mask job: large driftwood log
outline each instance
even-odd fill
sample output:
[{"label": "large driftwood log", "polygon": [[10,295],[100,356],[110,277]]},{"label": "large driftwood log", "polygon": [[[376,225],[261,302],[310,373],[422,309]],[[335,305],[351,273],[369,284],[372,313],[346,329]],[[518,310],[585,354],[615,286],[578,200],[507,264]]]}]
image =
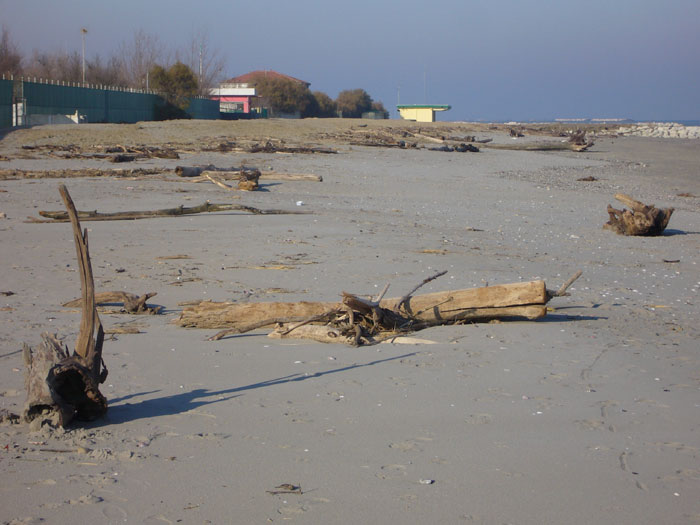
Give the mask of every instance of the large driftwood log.
[{"label": "large driftwood log", "polygon": [[519,142],[515,143],[492,143],[484,144],[484,148],[506,150],[529,151],[568,151],[582,152],[594,145],[593,141],[582,144],[578,144],[574,142],[565,141],[563,142],[537,142],[523,143]]},{"label": "large driftwood log", "polygon": [[653,205],[646,205],[625,194],[616,194],[615,198],[630,208],[630,210],[618,210],[609,205],[607,209],[610,219],[603,227],[619,234],[631,236],[656,236],[661,235],[667,226],[675,208],[658,209]]},{"label": "large driftwood log", "polygon": [[321,182],[323,181],[323,177],[319,175],[304,173],[285,173],[273,171],[261,172],[260,179],[263,180],[298,181],[304,181]]},{"label": "large driftwood log", "polygon": [[99,390],[99,385],[105,381],[107,374],[102,357],[104,333],[95,305],[94,283],[87,242],[87,230],[82,232],[75,207],[66,187],[62,184],[59,189],[72,224],[80,275],[82,315],[79,334],[73,355],[69,355],[68,349],[62,347],[57,338],[46,333],[42,334],[43,344],[36,351],[24,344],[24,358],[27,369],[25,380],[27,395],[23,419],[40,427],[44,422],[64,427],[74,418],[93,421],[107,411],[107,401]]},{"label": "large driftwood log", "polygon": [[[394,311],[425,326],[468,320],[484,320],[505,317],[521,317],[534,320],[546,314],[546,304],[549,298],[544,281],[533,281],[469,289],[432,293],[406,297],[384,299],[378,303],[381,308]],[[177,322],[178,326],[215,329],[230,329],[253,325],[260,327],[277,323],[279,319],[303,319],[324,314],[340,307],[338,302],[281,302],[237,303],[204,301],[194,306],[185,308]]]}]

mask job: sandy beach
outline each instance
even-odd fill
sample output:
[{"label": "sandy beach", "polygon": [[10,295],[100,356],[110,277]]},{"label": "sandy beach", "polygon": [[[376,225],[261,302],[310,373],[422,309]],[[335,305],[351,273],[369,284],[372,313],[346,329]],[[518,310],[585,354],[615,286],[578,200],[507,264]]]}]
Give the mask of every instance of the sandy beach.
[{"label": "sandy beach", "polygon": [[[107,335],[103,357],[110,374],[101,389],[110,402],[106,417],[60,430],[3,421],[0,430],[0,522],[8,524],[63,523],[291,523],[667,524],[700,523],[700,267],[700,140],[616,135],[615,130],[592,126],[594,145],[586,151],[518,151],[481,147],[478,153],[432,151],[441,138],[473,137],[499,144],[566,140],[552,127],[526,129],[522,138],[512,139],[504,125],[441,123],[415,125],[406,121],[301,120],[174,122],[109,125],[44,126],[5,133],[0,142],[0,408],[21,415],[25,399],[22,343],[38,346],[41,332],[56,333],[72,350],[80,326],[80,310],[60,305],[80,295],[80,284],[70,224],[25,222],[42,210],[64,210],[57,185],[66,184],[78,209],[112,212],[231,202],[258,208],[309,212],[291,215],[253,215],[237,211],[132,221],[86,222],[97,291],[158,292],[148,303],[164,307],[161,315],[100,314],[106,329],[133,327],[140,333]],[[578,269],[584,272],[566,296],[553,299],[546,318],[434,327],[411,334],[422,344],[385,343],[360,347],[267,337],[265,329],[208,342],[216,330],[181,328],[175,324],[186,304],[198,301],[338,301],[342,291],[375,296],[389,283],[389,296],[402,296],[431,274],[448,271],[421,290],[431,292],[543,279],[554,290]],[[602,228],[615,193],[626,193],[646,203],[676,208],[664,236],[622,237]],[[262,179],[258,192],[231,192],[210,183],[193,183],[173,173],[176,165],[252,166],[266,172],[315,174],[323,182]],[[179,159],[145,158],[117,165],[95,153],[113,145],[172,147]],[[387,129],[407,131],[411,148],[362,146],[352,139]],[[334,153],[253,153],[220,146],[268,142],[338,151]]]}]

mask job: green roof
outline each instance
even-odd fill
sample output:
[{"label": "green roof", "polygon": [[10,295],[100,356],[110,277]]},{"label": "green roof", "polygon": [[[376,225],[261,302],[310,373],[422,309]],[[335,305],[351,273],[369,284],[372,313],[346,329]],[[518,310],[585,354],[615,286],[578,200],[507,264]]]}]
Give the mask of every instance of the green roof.
[{"label": "green roof", "polygon": [[396,105],[397,109],[403,109],[407,108],[416,109],[422,109],[422,108],[426,109],[447,110],[451,109],[451,106],[446,104],[407,104],[405,105]]}]

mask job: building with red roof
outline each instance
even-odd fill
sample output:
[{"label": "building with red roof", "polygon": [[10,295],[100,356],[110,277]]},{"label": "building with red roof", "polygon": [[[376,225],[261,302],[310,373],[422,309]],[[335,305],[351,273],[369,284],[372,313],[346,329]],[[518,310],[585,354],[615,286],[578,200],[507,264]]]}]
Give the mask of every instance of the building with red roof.
[{"label": "building with red roof", "polygon": [[257,70],[228,80],[224,83],[231,84],[253,84],[258,80],[262,78],[280,79],[287,80],[305,85],[308,89],[311,83],[271,70]]}]

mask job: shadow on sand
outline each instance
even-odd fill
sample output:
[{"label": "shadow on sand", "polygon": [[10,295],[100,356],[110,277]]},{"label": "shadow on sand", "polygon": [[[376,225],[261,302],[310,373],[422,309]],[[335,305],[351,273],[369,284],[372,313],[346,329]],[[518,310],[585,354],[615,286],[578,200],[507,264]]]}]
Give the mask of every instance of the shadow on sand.
[{"label": "shadow on sand", "polygon": [[228,400],[239,396],[245,391],[319,378],[328,375],[380,364],[416,355],[415,352],[360,364],[355,364],[340,368],[307,375],[299,373],[289,375],[278,378],[226,389],[212,390],[201,388],[182,393],[145,400],[134,404],[128,403],[112,405],[140,395],[146,395],[157,391],[144,392],[122,397],[112,401],[106,416],[103,420],[96,422],[95,427],[105,423],[115,424],[147,418],[160,416],[180,414],[204,406]]}]

